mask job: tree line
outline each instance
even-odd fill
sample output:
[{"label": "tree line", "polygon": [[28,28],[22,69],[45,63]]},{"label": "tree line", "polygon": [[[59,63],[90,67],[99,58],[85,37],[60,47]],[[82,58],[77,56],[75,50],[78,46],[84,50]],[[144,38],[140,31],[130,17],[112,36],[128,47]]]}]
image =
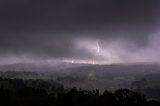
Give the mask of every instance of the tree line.
[{"label": "tree line", "polygon": [[0,106],[12,106],[10,105],[19,106],[160,106],[160,102],[151,100],[147,100],[147,98],[143,94],[127,89],[119,89],[113,92],[107,91],[101,92],[97,89],[93,90],[86,90],[74,88],[70,88],[70,89],[65,88],[60,84],[52,81],[34,80],[11,79],[7,78],[0,78]]}]

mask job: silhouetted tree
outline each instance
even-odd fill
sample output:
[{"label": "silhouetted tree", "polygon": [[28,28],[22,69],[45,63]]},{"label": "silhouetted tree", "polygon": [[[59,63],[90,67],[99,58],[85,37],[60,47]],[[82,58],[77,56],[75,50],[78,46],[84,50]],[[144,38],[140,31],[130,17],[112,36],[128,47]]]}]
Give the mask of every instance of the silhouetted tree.
[{"label": "silhouetted tree", "polygon": [[[144,95],[127,89],[120,89],[113,92],[106,91],[101,94],[100,94],[98,89],[94,90],[86,90],[74,88],[70,89],[64,89],[64,87],[58,85],[58,88],[57,86],[44,81],[38,80],[31,80],[11,79],[6,79],[0,78],[0,106],[10,106],[14,105],[19,106],[122,106],[160,106],[160,102],[156,101],[147,101]],[[49,87],[54,92],[48,92]]]},{"label": "silhouetted tree", "polygon": [[141,106],[145,105],[146,101],[146,99],[144,95],[140,93],[134,92],[130,90],[126,89],[121,89],[114,92],[116,93],[114,93],[117,103],[123,105],[130,106],[134,105],[132,106],[136,105]]}]

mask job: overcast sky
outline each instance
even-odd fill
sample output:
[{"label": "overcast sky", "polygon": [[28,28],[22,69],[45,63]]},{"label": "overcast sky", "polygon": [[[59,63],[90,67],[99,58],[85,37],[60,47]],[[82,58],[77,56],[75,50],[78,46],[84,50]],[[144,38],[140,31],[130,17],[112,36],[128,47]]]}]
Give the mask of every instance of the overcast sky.
[{"label": "overcast sky", "polygon": [[121,62],[159,62],[160,54],[160,49],[159,45],[160,40],[159,31],[160,13],[159,15],[160,5],[160,0],[0,0],[0,63],[9,63],[29,61],[50,60],[65,60],[84,61],[88,60],[90,61],[94,60],[98,62],[103,61],[110,63]]}]

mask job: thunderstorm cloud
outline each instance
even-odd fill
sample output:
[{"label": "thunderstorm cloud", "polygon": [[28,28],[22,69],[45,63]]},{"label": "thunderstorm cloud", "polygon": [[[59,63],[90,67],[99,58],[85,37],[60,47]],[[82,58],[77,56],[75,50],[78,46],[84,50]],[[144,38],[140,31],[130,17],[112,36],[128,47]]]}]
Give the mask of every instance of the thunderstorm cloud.
[{"label": "thunderstorm cloud", "polygon": [[159,12],[160,8],[160,0],[1,0],[0,3],[0,63],[3,64],[19,62],[54,60],[70,61],[73,62],[73,60],[82,62],[86,61],[98,63],[140,62],[159,62],[160,54],[160,24],[159,26],[160,18]]}]

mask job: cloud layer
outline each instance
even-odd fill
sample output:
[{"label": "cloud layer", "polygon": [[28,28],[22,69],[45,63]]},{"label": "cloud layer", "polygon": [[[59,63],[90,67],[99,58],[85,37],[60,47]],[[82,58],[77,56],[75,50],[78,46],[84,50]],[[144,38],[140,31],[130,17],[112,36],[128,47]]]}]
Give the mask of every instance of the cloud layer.
[{"label": "cloud layer", "polygon": [[[68,59],[91,60],[115,62],[127,62],[139,60],[144,61],[151,62],[159,57],[159,49],[156,49],[159,44],[157,38],[159,38],[159,17],[160,17],[158,12],[160,3],[159,0],[91,0],[23,0],[1,0],[0,3],[0,52],[1,63],[5,63],[9,62],[16,61],[20,62],[32,60],[44,60],[51,59],[55,60]],[[97,44],[96,46],[97,39],[101,47],[101,54],[96,54]]]}]

